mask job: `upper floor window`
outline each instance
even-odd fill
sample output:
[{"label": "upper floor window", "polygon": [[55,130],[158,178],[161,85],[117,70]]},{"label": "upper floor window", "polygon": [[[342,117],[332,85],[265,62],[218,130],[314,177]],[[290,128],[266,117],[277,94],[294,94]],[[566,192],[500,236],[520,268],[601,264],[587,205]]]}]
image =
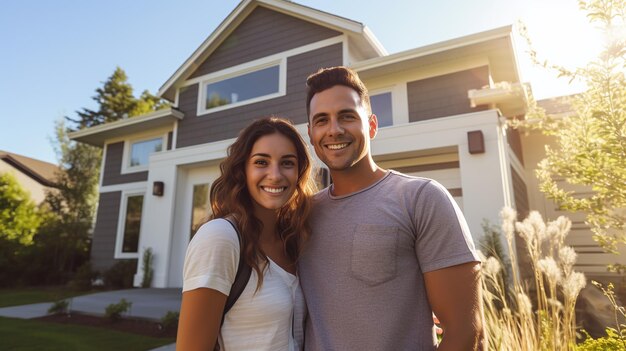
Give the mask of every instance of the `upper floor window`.
[{"label": "upper floor window", "polygon": [[163,137],[153,138],[153,139],[137,141],[132,143],[130,149],[130,157],[128,166],[131,167],[148,166],[148,159],[151,153],[163,151]]},{"label": "upper floor window", "polygon": [[203,114],[222,110],[238,106],[252,103],[284,95],[285,94],[286,78],[284,61],[271,63],[260,68],[244,69],[244,73],[227,74],[225,79],[223,73],[217,76],[203,81],[200,85],[200,97],[198,107],[198,114]]},{"label": "upper floor window", "polygon": [[370,96],[370,100],[372,111],[372,113],[376,115],[378,122],[378,127],[384,127],[393,125],[392,97],[391,92],[382,93]]}]

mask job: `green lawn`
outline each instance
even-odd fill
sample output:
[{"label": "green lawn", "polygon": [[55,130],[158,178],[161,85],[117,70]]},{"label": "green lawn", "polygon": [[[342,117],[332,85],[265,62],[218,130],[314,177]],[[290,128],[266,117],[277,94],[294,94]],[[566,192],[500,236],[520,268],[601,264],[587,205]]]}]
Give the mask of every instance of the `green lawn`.
[{"label": "green lawn", "polygon": [[3,307],[15,306],[29,304],[47,302],[53,302],[59,300],[90,293],[91,292],[69,290],[64,287],[30,287],[28,288],[0,289],[0,308]]},{"label": "green lawn", "polygon": [[160,338],[155,338],[125,333],[104,329],[72,325],[47,323],[31,320],[16,319],[0,317],[0,349],[5,350],[82,350],[88,351],[93,350],[114,350],[118,351],[129,350],[147,350],[174,342],[174,339]]}]

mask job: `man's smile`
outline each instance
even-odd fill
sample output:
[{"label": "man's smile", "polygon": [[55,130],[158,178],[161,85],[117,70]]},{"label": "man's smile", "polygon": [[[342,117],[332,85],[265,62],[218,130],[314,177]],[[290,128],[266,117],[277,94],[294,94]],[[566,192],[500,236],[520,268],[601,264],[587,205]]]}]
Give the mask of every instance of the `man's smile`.
[{"label": "man's smile", "polygon": [[345,148],[351,143],[344,142],[346,143],[329,144],[325,145],[326,147],[327,148],[331,150],[340,150]]}]

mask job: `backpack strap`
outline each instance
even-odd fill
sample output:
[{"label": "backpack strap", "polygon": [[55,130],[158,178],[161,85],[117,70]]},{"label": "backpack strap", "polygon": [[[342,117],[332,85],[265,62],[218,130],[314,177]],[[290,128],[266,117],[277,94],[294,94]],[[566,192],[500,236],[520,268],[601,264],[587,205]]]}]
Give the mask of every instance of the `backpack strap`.
[{"label": "backpack strap", "polygon": [[238,266],[235,278],[226,301],[221,321],[221,325],[223,325],[226,313],[230,310],[242,293],[247,285],[250,278],[252,269],[245,261],[243,251],[243,237],[236,226],[231,219],[223,218],[230,223],[235,230],[239,239],[240,249],[240,254]]}]

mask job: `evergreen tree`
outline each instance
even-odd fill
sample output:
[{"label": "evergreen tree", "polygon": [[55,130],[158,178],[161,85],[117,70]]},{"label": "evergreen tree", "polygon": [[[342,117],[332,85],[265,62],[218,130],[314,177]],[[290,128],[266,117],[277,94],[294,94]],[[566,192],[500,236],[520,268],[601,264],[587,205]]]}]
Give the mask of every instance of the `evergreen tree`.
[{"label": "evergreen tree", "polygon": [[77,129],[87,128],[125,118],[137,116],[170,106],[167,102],[149,93],[146,89],[139,98],[135,98],[133,94],[133,88],[127,80],[127,76],[124,70],[117,66],[112,75],[104,82],[102,87],[96,89],[96,95],[91,98],[98,103],[98,108],[96,111],[86,108],[76,111],[78,118],[75,119],[66,117],[69,121],[76,123]]},{"label": "evergreen tree", "polygon": [[[626,75],[626,41],[622,34],[626,28],[626,0],[591,0],[578,3],[592,23],[600,25],[607,37],[603,52],[597,58],[584,67],[573,70],[539,61],[536,52],[531,50],[531,58],[545,67],[555,69],[560,76],[571,80],[580,79],[586,83],[588,90],[571,98],[572,115],[561,119],[552,118],[532,100],[527,119],[541,121],[534,127],[539,127],[545,134],[555,136],[556,147],[546,149],[547,156],[539,165],[537,175],[540,181],[540,189],[563,209],[570,211],[585,211],[596,241],[607,250],[617,252],[617,243],[626,243]],[[584,186],[590,190],[590,194],[581,197],[558,183],[555,179],[564,179],[568,184]]]},{"label": "evergreen tree", "polygon": [[69,140],[66,128],[62,120],[56,123],[57,154],[60,159],[60,166],[61,170],[56,176],[56,189],[47,193],[45,202],[52,213],[36,237],[38,243],[49,248],[51,244],[54,249],[49,253],[52,267],[58,272],[71,272],[75,270],[77,261],[81,262],[87,259],[90,246],[90,234],[98,198],[98,183],[102,149],[81,143],[76,143]]},{"label": "evergreen tree", "polygon": [[[98,184],[102,153],[100,148],[69,140],[67,134],[70,130],[62,120],[55,125],[55,146],[61,170],[57,176],[56,185],[57,189],[48,193],[45,202],[50,211],[49,217],[35,238],[36,244],[32,251],[37,254],[32,258],[41,262],[38,266],[47,268],[54,273],[44,279],[62,281],[68,279],[68,273],[75,271],[80,264],[89,259],[90,239],[98,197]],[[66,118],[79,129],[87,128],[129,117],[145,114],[169,106],[167,103],[145,90],[138,99],[133,96],[132,86],[128,83],[126,73],[118,66],[111,76],[96,90],[96,94],[92,99],[98,103],[97,111],[84,108],[77,112],[77,119]],[[37,277],[43,274],[34,271],[32,276]]]}]

